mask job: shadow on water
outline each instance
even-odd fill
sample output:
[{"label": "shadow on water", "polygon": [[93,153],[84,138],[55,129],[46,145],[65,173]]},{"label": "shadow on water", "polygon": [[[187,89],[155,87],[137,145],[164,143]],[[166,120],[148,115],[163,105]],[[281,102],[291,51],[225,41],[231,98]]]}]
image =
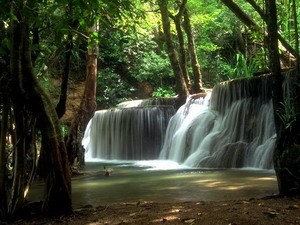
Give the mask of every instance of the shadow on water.
[{"label": "shadow on water", "polygon": [[[214,201],[223,200],[246,199],[266,196],[277,193],[277,183],[274,171],[268,170],[242,169],[195,169],[179,167],[176,170],[176,165],[162,161],[142,162],[112,162],[103,161],[101,162],[88,162],[84,171],[84,175],[74,177],[72,181],[72,188],[73,204],[75,208],[88,204],[102,204],[145,201],[164,202],[187,201]],[[35,183],[29,196],[29,200],[40,200],[42,196],[43,185],[40,183]],[[109,176],[104,175],[107,170],[109,172]],[[149,166],[155,162],[156,166]],[[160,167],[163,165],[169,165],[166,167]]]}]

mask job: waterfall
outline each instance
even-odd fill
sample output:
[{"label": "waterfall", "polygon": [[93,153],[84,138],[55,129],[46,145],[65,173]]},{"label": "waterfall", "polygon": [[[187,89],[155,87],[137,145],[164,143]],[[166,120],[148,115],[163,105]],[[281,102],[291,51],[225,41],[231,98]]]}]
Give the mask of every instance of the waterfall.
[{"label": "waterfall", "polygon": [[128,160],[140,160],[157,159],[161,150],[167,127],[169,120],[175,113],[174,104],[174,99],[151,99],[147,100],[138,100],[126,102],[119,104],[118,108],[105,110],[96,111],[93,117],[90,121],[86,129],[82,143],[86,151],[86,159],[96,158],[101,159]]},{"label": "waterfall", "polygon": [[[145,160],[152,159],[171,160],[188,167],[214,168],[233,168],[250,167],[264,169],[273,169],[273,154],[276,137],[272,101],[272,91],[271,76],[260,76],[229,81],[218,84],[204,97],[200,94],[188,97],[186,103],[175,112],[174,107],[175,99],[154,99],[130,101],[119,104],[118,108],[106,110],[97,111],[87,127],[82,143],[86,151],[86,158],[129,160]],[[291,79],[285,79],[283,89],[286,96],[290,91],[292,84]]]},{"label": "waterfall", "polygon": [[267,169],[272,169],[272,158],[275,141],[275,132],[271,94],[271,80],[269,76],[264,76],[245,79],[241,79],[220,83],[214,87],[208,104],[209,96],[201,101],[196,101],[192,98],[188,99],[186,104],[181,107],[171,119],[168,127],[164,144],[159,158],[173,160],[181,164],[192,167],[217,168],[229,168],[252,167]]}]

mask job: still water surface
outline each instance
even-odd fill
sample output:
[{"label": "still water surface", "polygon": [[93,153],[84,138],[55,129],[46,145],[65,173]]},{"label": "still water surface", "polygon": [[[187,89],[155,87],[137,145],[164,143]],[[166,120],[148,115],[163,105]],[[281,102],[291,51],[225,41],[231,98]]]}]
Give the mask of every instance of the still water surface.
[{"label": "still water surface", "polygon": [[[167,161],[124,162],[116,161],[86,162],[85,175],[74,177],[72,180],[72,188],[73,204],[75,208],[88,204],[97,205],[103,204],[128,202],[132,203],[140,201],[168,202],[181,201],[210,201],[223,200],[246,199],[266,196],[278,193],[276,177],[274,171],[270,170],[242,169],[194,169],[181,167],[174,163]],[[36,201],[42,199],[42,192],[44,185],[39,182],[35,183],[28,199]],[[105,171],[109,171],[109,176],[105,176]]]}]

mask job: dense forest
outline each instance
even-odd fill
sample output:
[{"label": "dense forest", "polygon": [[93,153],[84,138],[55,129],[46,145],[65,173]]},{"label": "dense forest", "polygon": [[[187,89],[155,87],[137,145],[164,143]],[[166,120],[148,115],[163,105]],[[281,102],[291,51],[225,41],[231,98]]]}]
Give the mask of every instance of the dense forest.
[{"label": "dense forest", "polygon": [[[293,196],[300,194],[300,157],[299,136],[300,132],[299,35],[300,5],[297,0],[157,0],[111,0],[95,1],[53,0],[45,1],[23,0],[5,1],[0,2],[0,166],[0,218],[16,214],[24,207],[31,184],[37,175],[45,179],[45,196],[42,207],[45,213],[72,213],[71,182],[72,168],[77,161],[84,162],[81,141],[86,126],[95,110],[114,107],[122,101],[141,98],[168,97],[177,97],[177,107],[184,103],[188,95],[203,92],[218,83],[226,80],[270,74],[273,79],[273,100],[277,139],[277,145],[274,157],[274,166],[277,176],[280,195]],[[69,84],[85,84],[79,108],[72,121],[62,122],[61,119],[66,112],[66,108]],[[293,71],[294,86],[288,96],[284,96],[282,88],[283,78],[286,71]],[[58,81],[61,87],[54,86]]]}]

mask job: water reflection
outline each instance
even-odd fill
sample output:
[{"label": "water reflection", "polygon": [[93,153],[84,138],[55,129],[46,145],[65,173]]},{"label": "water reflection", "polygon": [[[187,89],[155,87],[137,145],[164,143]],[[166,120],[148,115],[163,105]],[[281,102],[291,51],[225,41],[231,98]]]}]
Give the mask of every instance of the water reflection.
[{"label": "water reflection", "polygon": [[[86,164],[85,175],[74,177],[72,181],[72,187],[73,203],[75,208],[88,204],[94,205],[125,202],[151,201],[160,202],[189,201],[207,201],[237,199],[246,199],[254,197],[262,197],[267,195],[271,195],[278,192],[276,177],[274,171],[266,170],[240,169],[194,169],[177,166],[171,162],[155,161],[148,162],[110,161],[102,161],[98,162],[89,162]],[[30,200],[37,200],[41,199],[43,187],[42,184],[36,183],[29,195]],[[109,176],[104,175],[106,171],[109,171]],[[169,165],[166,167],[160,168],[164,165]]]}]

